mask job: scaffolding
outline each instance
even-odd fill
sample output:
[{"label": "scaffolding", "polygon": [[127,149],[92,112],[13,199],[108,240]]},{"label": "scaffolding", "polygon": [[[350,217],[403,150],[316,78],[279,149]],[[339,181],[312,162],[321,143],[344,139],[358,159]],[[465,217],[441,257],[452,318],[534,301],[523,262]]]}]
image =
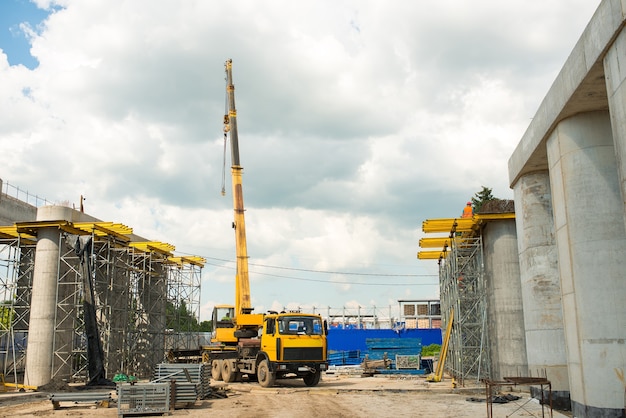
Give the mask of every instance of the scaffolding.
[{"label": "scaffolding", "polygon": [[172,257],[173,245],[157,242],[131,242],[132,229],[123,225],[104,222],[88,223],[73,223],[66,221],[18,223],[14,226],[0,227],[0,290],[2,319],[0,323],[0,356],[2,372],[6,377],[12,369],[16,384],[24,370],[28,335],[36,240],[38,228],[54,226],[60,229],[58,245],[59,251],[51,378],[68,381],[84,381],[88,379],[88,358],[84,314],[85,292],[92,292],[98,331],[103,350],[106,374],[111,377],[116,373],[131,374],[141,378],[151,376],[155,366],[164,360],[167,352],[171,347],[166,339],[166,322],[178,328],[177,318],[167,320],[167,303],[177,306],[184,304],[191,309],[189,314],[198,321],[200,307],[200,275],[205,259],[198,257]]},{"label": "scaffolding", "polygon": [[200,318],[201,270],[204,264],[204,259],[199,257],[188,257],[170,257],[166,265],[169,279],[167,305],[168,309],[166,335],[166,346],[170,348],[183,349],[195,349],[203,345],[204,341],[196,326],[190,318]]},{"label": "scaffolding", "polygon": [[452,311],[454,311],[454,318],[446,362],[446,370],[462,385],[470,381],[478,382],[491,376],[488,342],[487,311],[487,293],[484,270],[481,225],[484,220],[479,214],[472,218],[428,220],[423,223],[424,232],[444,232],[450,234],[445,237],[424,238],[419,242],[422,248],[438,247],[443,249],[436,251],[424,251],[418,254],[419,259],[439,259],[439,272],[442,327],[447,326]]},{"label": "scaffolding", "polygon": [[23,237],[16,233],[15,228],[9,227],[0,227],[0,372],[6,378],[12,377],[13,381],[17,382],[19,372],[24,369],[30,311],[35,242],[31,237]]},{"label": "scaffolding", "polygon": [[490,377],[490,367],[486,319],[487,311],[485,277],[483,269],[482,238],[478,236],[453,240],[449,254],[440,264],[440,276],[441,298],[443,321],[447,325],[451,310],[455,311],[455,320],[453,324],[451,333],[447,367],[450,374],[462,384],[470,380],[478,382],[482,379]]}]

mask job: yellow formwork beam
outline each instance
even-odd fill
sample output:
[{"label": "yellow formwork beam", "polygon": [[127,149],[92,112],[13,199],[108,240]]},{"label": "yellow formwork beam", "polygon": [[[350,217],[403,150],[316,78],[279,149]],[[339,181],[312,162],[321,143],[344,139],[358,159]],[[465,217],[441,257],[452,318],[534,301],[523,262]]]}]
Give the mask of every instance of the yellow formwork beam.
[{"label": "yellow formwork beam", "polygon": [[43,221],[21,222],[16,222],[15,225],[18,233],[25,233],[36,237],[38,229],[49,228],[57,228],[61,230],[70,234],[79,235],[86,235],[90,233],[75,227],[72,222],[65,220],[55,220],[53,221]]},{"label": "yellow formwork beam", "polygon": [[10,226],[0,226],[0,238],[7,238],[12,239],[20,237],[21,242],[28,244],[36,244],[36,240],[37,240],[36,236],[26,233],[18,233],[16,225]]},{"label": "yellow formwork beam", "polygon": [[420,248],[442,248],[451,246],[451,241],[450,237],[446,236],[447,237],[427,237],[420,239],[419,244]]},{"label": "yellow formwork beam", "polygon": [[189,264],[198,266],[203,267],[206,262],[205,258],[198,256],[184,256],[182,257],[169,257],[168,262],[181,266],[184,264]]},{"label": "yellow formwork beam", "polygon": [[448,253],[447,251],[443,251],[439,250],[440,251],[421,251],[417,253],[417,258],[421,260],[437,260],[441,258],[446,258]]},{"label": "yellow formwork beam", "polygon": [[423,233],[446,233],[450,235],[443,237],[428,237],[420,239],[419,246],[422,248],[442,248],[438,251],[420,251],[417,255],[417,259],[438,259],[445,258],[447,254],[446,249],[451,246],[452,240],[456,244],[462,244],[463,240],[479,232],[482,226],[489,221],[508,219],[515,219],[515,212],[507,212],[509,213],[476,214],[469,218],[448,218],[430,219],[423,221],[422,227]]},{"label": "yellow formwork beam", "polygon": [[170,244],[161,242],[153,241],[138,241],[134,242],[130,242],[129,246],[133,247],[145,252],[150,252],[154,251],[159,252],[163,254],[171,256],[171,252],[175,251],[175,246]]},{"label": "yellow formwork beam", "polygon": [[74,223],[75,227],[93,234],[98,237],[107,236],[113,236],[125,242],[130,242],[130,236],[133,232],[132,228],[120,223],[106,222],[82,222],[80,223]]},{"label": "yellow formwork beam", "polygon": [[441,219],[435,219],[425,220],[422,225],[423,232],[428,233],[450,233],[454,225],[455,227],[455,231],[460,232],[467,232],[472,231],[475,224],[474,218],[443,218]]}]

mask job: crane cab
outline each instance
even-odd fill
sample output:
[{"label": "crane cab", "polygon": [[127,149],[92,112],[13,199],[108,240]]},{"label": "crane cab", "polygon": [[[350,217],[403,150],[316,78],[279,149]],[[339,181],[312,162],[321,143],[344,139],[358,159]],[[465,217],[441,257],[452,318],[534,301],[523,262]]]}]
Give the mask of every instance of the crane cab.
[{"label": "crane cab", "polygon": [[211,342],[214,343],[233,344],[237,344],[237,339],[234,335],[235,327],[235,307],[232,305],[218,305],[214,307],[212,317],[213,329]]}]

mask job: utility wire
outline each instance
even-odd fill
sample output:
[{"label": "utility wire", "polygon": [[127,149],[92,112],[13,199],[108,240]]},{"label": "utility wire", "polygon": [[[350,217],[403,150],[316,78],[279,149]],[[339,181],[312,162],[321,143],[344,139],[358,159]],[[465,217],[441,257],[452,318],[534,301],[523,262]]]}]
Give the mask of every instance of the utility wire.
[{"label": "utility wire", "polygon": [[[347,272],[331,271],[307,269],[303,269],[297,268],[276,266],[252,263],[248,264],[252,266],[270,268],[286,270],[307,272],[327,274],[336,274],[360,276],[387,277],[438,277],[438,274],[401,274],[379,273],[365,273]],[[236,263],[232,260],[218,258],[208,257],[205,256],[204,258],[214,260],[226,262],[231,263]],[[217,266],[222,266],[220,265],[206,262],[209,264]]]},{"label": "utility wire", "polygon": [[[438,286],[439,283],[382,283],[345,282],[335,282],[327,280],[301,278],[297,277],[257,272],[255,270],[254,274],[259,275],[281,278],[293,280],[324,283],[331,284],[345,284],[369,286]],[[264,266],[269,267],[280,268],[288,270],[295,270],[308,272],[325,273],[330,273],[323,271],[309,270],[271,266]],[[226,266],[222,264],[207,262],[205,263],[211,265],[232,270],[236,270],[236,267]],[[212,258],[210,259],[221,261],[234,262],[230,260]],[[419,275],[382,275],[385,276],[421,276]],[[354,275],[358,275],[361,273],[351,273]],[[423,276],[435,276],[433,275],[420,275]],[[374,274],[363,274],[366,275],[376,275]],[[264,265],[256,265],[260,267]],[[345,273],[337,273],[340,274],[347,274]]]}]

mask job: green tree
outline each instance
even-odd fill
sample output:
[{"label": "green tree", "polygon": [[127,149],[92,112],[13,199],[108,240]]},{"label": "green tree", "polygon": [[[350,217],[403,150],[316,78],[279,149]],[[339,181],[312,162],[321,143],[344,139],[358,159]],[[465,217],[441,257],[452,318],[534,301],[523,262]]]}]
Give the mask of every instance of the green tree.
[{"label": "green tree", "polygon": [[176,332],[196,332],[200,330],[200,326],[196,318],[188,310],[185,302],[181,301],[179,305],[175,306],[173,303],[168,301],[166,307],[166,327],[175,331]]},{"label": "green tree", "polygon": [[5,301],[0,304],[0,331],[9,330],[11,326],[13,320],[14,312],[13,308],[11,306],[11,301]]},{"label": "green tree", "polygon": [[480,213],[481,208],[486,202],[491,201],[496,199],[492,194],[492,189],[484,186],[480,186],[483,188],[479,192],[475,193],[474,197],[471,198],[472,203],[473,213]]}]

